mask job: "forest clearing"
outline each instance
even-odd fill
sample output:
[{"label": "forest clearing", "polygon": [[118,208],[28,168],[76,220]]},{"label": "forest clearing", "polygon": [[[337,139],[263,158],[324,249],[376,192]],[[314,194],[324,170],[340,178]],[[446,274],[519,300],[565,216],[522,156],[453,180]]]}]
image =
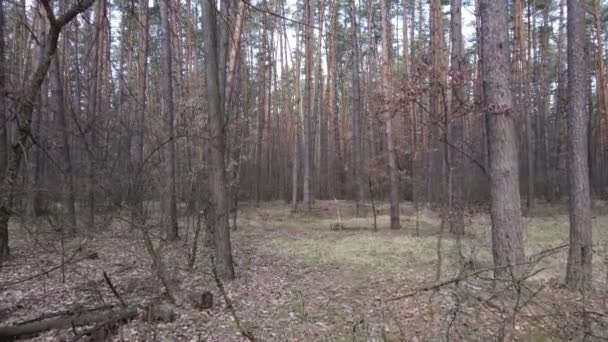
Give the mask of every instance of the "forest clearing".
[{"label": "forest clearing", "polygon": [[[588,293],[584,300],[562,286],[566,262],[567,216],[564,207],[541,205],[525,219],[525,239],[530,266],[522,280],[519,306],[513,310],[513,298],[502,298],[492,283],[490,271],[474,274],[478,270],[492,270],[490,223],[487,214],[473,213],[467,217],[467,235],[461,240],[464,263],[470,264],[462,274],[454,236],[444,233],[441,251],[443,264],[440,279],[436,280],[441,218],[429,209],[422,209],[418,214],[419,231],[416,235],[416,217],[412,203],[402,203],[403,230],[389,230],[388,204],[378,204],[378,231],[374,231],[371,207],[363,218],[354,218],[354,203],[342,201],[316,201],[311,214],[291,214],[288,204],[280,202],[241,205],[237,230],[232,233],[238,279],[224,285],[242,327],[260,341],[429,341],[447,337],[452,340],[505,340],[549,341],[581,338],[581,325],[591,324],[590,338],[600,340],[608,338],[605,299],[607,267],[604,248],[598,247],[594,268],[593,281],[597,291]],[[208,252],[201,250],[192,269],[188,264],[195,229],[186,222],[182,240],[166,242],[155,228],[150,231],[174,288],[177,304],[165,304],[172,314],[157,321],[147,321],[145,312],[150,303],[163,297],[163,286],[156,276],[140,232],[132,229],[120,219],[107,217],[108,229],[65,242],[62,258],[61,234],[34,224],[14,237],[15,264],[8,263],[0,278],[0,320],[10,324],[34,319],[48,313],[120,304],[104,279],[105,271],[122,299],[142,312],[141,316],[118,326],[112,336],[117,341],[245,341],[210,274]],[[597,203],[594,210],[595,237],[606,242],[608,221],[608,204]],[[68,328],[42,333],[32,341],[71,341],[88,330]],[[189,297],[210,290],[214,300],[213,307],[203,310],[195,307]],[[331,230],[339,215],[343,230]],[[74,260],[93,252],[99,255],[94,259]],[[462,281],[430,288],[462,276]],[[589,312],[589,322],[583,323],[582,309]],[[67,258],[64,267],[57,268],[57,262]]]}]

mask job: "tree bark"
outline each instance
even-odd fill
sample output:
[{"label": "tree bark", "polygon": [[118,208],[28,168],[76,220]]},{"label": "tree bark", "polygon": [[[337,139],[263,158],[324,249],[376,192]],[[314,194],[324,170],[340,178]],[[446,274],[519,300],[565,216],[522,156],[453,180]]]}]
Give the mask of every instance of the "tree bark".
[{"label": "tree bark", "polygon": [[75,184],[69,135],[69,129],[66,117],[67,108],[66,107],[66,100],[64,92],[64,84],[61,71],[62,70],[58,57],[55,61],[55,81],[57,112],[57,116],[61,132],[62,151],[63,163],[65,168],[63,172],[64,183],[66,189],[62,196],[64,204],[67,210],[67,221],[68,231],[72,233],[76,232],[75,188]]},{"label": "tree bark", "polygon": [[340,121],[338,109],[337,95],[336,64],[336,54],[337,52],[335,39],[337,22],[337,16],[338,8],[336,0],[330,0],[329,3],[330,10],[329,15],[329,21],[330,33],[327,38],[328,42],[327,64],[328,72],[328,100],[329,118],[332,122],[333,140],[334,150],[333,177],[327,177],[334,180],[332,185],[334,198],[342,198],[344,194],[344,170],[341,143],[340,134]]},{"label": "tree bark", "polygon": [[229,280],[234,278],[234,271],[232,257],[232,250],[230,238],[228,203],[225,167],[225,137],[224,114],[220,94],[220,79],[219,74],[225,72],[220,69],[218,57],[218,32],[216,18],[215,7],[211,1],[203,1],[203,17],[204,39],[206,55],[205,65],[206,71],[206,79],[207,107],[210,118],[211,156],[210,184],[212,195],[212,217],[213,237],[216,267],[218,274],[221,278]]},{"label": "tree bark", "polygon": [[[258,76],[259,80],[258,97],[258,104],[257,113],[258,117],[257,126],[256,162],[256,188],[256,201],[259,202],[262,198],[262,193],[265,189],[261,188],[266,182],[259,181],[265,178],[263,174],[263,164],[264,160],[263,155],[263,151],[264,133],[267,113],[266,98],[267,89],[266,85],[267,41],[268,41],[267,34],[267,14],[263,13],[262,40],[259,56],[259,65]],[[268,9],[266,0],[264,2],[264,10]]]},{"label": "tree bark", "polygon": [[[480,0],[481,28],[481,51],[483,92],[489,148],[491,197],[492,241],[493,258],[496,267],[512,266],[513,271],[518,271],[516,265],[524,262],[524,251],[522,233],[523,223],[521,215],[521,207],[519,189],[519,180],[518,157],[516,141],[515,116],[509,78],[510,73],[507,16],[507,1]],[[496,271],[497,277],[507,272]]]},{"label": "tree bark", "polygon": [[175,119],[173,91],[173,57],[171,33],[171,22],[170,17],[171,15],[170,0],[160,1],[161,23],[161,44],[163,76],[162,77],[163,99],[162,99],[165,122],[168,133],[168,144],[164,147],[166,168],[165,180],[166,184],[165,197],[168,193],[169,198],[166,204],[165,220],[164,225],[167,239],[171,241],[178,239],[177,199],[176,190],[176,168]]},{"label": "tree bark", "polygon": [[312,81],[312,43],[313,35],[312,24],[313,26],[311,0],[304,0],[304,17],[306,25],[303,29],[304,33],[305,57],[305,81],[303,101],[303,115],[302,122],[303,130],[302,138],[304,178],[303,181],[303,201],[307,210],[310,211],[312,207],[311,188],[311,155],[310,151],[311,141],[311,118],[313,110]]},{"label": "tree bark", "polygon": [[393,137],[392,128],[392,110],[391,106],[392,98],[391,71],[392,65],[391,52],[392,48],[391,31],[388,7],[385,0],[380,1],[382,15],[382,52],[382,81],[384,98],[383,109],[386,128],[386,132],[389,175],[390,199],[390,229],[400,229],[399,194],[399,181]]},{"label": "tree bark", "polygon": [[0,179],[4,179],[7,164],[8,150],[8,129],[6,108],[8,104],[6,98],[6,87],[8,83],[8,73],[6,69],[6,54],[5,31],[6,21],[4,11],[4,0],[0,0],[0,125],[1,123],[0,132]]},{"label": "tree bark", "polygon": [[451,212],[449,214],[449,229],[452,234],[464,235],[464,180],[463,157],[461,151],[464,151],[463,140],[463,132],[464,116],[466,113],[467,96],[465,86],[465,67],[464,48],[462,32],[462,17],[461,12],[462,4],[462,0],[451,0],[450,8],[451,10],[451,21],[450,25],[451,41],[451,63],[452,87],[452,109],[451,114],[454,116],[448,126],[448,136],[450,136],[450,146],[445,147],[449,149],[450,161],[449,160],[451,176],[451,184],[448,188]]},{"label": "tree bark", "polygon": [[591,285],[592,265],[592,232],[591,209],[588,158],[588,115],[586,108],[585,82],[586,78],[585,51],[586,38],[585,29],[585,13],[584,2],[579,0],[568,0],[567,14],[568,66],[568,128],[569,142],[568,146],[570,243],[566,274],[566,283],[569,288],[581,290],[587,288]]},{"label": "tree bark", "polygon": [[362,109],[359,62],[360,63],[359,49],[357,13],[354,0],[349,0],[349,13],[351,25],[351,39],[352,61],[351,69],[352,75],[352,144],[352,166],[355,202],[355,215],[360,217],[361,213],[360,207],[364,196],[364,183],[362,175],[362,119]]}]

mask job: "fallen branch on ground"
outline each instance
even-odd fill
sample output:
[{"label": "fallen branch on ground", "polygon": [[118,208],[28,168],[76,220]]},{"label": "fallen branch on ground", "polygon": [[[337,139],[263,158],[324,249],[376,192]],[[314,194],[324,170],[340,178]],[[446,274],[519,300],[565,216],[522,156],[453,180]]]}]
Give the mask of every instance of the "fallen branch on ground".
[{"label": "fallen branch on ground", "polygon": [[0,340],[11,340],[21,337],[35,335],[53,329],[63,329],[73,327],[95,324],[101,322],[115,322],[133,318],[138,315],[136,308],[128,308],[120,311],[94,312],[90,311],[75,313],[34,322],[24,323],[14,325],[0,328]]}]

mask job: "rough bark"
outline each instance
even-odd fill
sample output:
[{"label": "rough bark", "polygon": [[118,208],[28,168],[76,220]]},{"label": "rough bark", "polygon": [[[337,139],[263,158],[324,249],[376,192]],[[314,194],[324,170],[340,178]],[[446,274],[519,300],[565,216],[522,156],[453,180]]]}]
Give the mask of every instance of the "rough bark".
[{"label": "rough bark", "polygon": [[[266,120],[266,115],[267,103],[266,98],[267,90],[266,83],[267,43],[268,40],[267,35],[267,16],[265,12],[263,15],[262,36],[262,40],[259,55],[259,65],[258,76],[259,80],[258,97],[258,104],[257,113],[258,117],[257,124],[256,162],[256,179],[259,180],[265,178],[262,173],[263,171],[263,145]],[[263,193],[262,185],[267,182],[257,181],[256,184],[256,201],[259,202],[262,198],[262,191]],[[264,7],[267,11],[267,2],[264,0]]]},{"label": "rough bark", "polygon": [[[490,168],[492,236],[492,248],[495,267],[512,266],[524,262],[524,251],[522,233],[523,223],[521,215],[521,207],[519,189],[519,180],[518,157],[516,141],[515,116],[509,78],[510,73],[507,17],[507,1],[480,0],[481,28],[481,57],[484,107],[485,111],[488,137]],[[497,276],[506,273],[497,271]],[[513,271],[517,271],[517,267],[513,267]]]},{"label": "rough bark", "polygon": [[230,238],[228,203],[225,164],[226,141],[225,136],[224,115],[220,94],[220,82],[219,73],[222,73],[218,59],[218,35],[215,8],[211,2],[203,1],[203,17],[204,39],[206,54],[205,66],[206,74],[206,81],[207,107],[210,119],[211,161],[209,182],[212,195],[212,225],[215,260],[218,274],[222,279],[234,279],[234,271],[232,257],[232,250]]},{"label": "rough bark", "polygon": [[303,30],[304,38],[305,59],[304,63],[305,75],[304,95],[302,99],[303,103],[302,120],[303,132],[302,136],[303,162],[303,201],[307,210],[310,211],[312,206],[311,189],[311,155],[310,151],[311,141],[311,118],[313,109],[312,82],[312,41],[313,37],[312,22],[312,7],[311,0],[304,0],[304,20],[306,24]]},{"label": "rough bark", "polygon": [[566,275],[566,283],[569,288],[582,290],[589,287],[591,283],[592,267],[592,230],[588,156],[588,134],[585,86],[586,81],[585,50],[586,39],[585,28],[585,11],[583,1],[577,0],[568,0],[567,32],[568,46],[568,134],[569,138],[568,151],[569,179],[569,203],[570,241]]},{"label": "rough bark", "polygon": [[66,100],[64,92],[64,84],[61,71],[62,70],[58,57],[55,61],[55,83],[57,110],[57,117],[61,131],[62,154],[64,167],[63,174],[65,191],[62,195],[64,204],[67,210],[66,221],[69,232],[75,232],[76,228],[75,188],[75,183],[73,171],[72,155],[71,151],[69,135],[70,134],[66,116],[67,109],[66,106]]},{"label": "rough bark", "polygon": [[360,61],[359,51],[359,46],[357,14],[354,0],[349,0],[349,12],[351,27],[351,49],[352,57],[351,61],[352,95],[352,161],[352,171],[354,188],[355,204],[355,216],[361,215],[360,207],[364,196],[364,186],[362,174],[362,108],[359,65]]},{"label": "rough bark", "polygon": [[464,48],[462,32],[462,17],[461,13],[462,5],[462,0],[452,0],[450,5],[451,13],[450,31],[451,37],[451,49],[452,101],[452,116],[451,123],[448,127],[448,134],[450,142],[449,151],[450,158],[449,162],[450,166],[450,174],[451,184],[448,188],[451,212],[449,214],[449,229],[452,234],[464,235],[464,180],[463,157],[461,151],[463,151],[463,130],[464,116],[466,112],[465,106],[467,102],[465,83],[465,67]]},{"label": "rough bark", "polygon": [[167,136],[168,142],[164,148],[164,159],[166,170],[165,176],[166,186],[164,196],[167,196],[164,208],[166,210],[164,226],[167,239],[172,240],[178,239],[177,203],[176,184],[176,166],[175,121],[175,112],[173,88],[173,59],[170,12],[170,1],[160,1],[161,23],[161,57],[163,73],[161,86],[163,90],[163,115],[167,132]]},{"label": "rough bark", "polygon": [[333,179],[332,185],[334,198],[342,198],[344,194],[344,171],[340,133],[340,121],[338,109],[336,73],[337,72],[336,57],[337,52],[335,39],[337,22],[337,10],[338,8],[336,0],[329,0],[330,9],[329,16],[329,21],[330,33],[327,37],[328,41],[327,66],[328,70],[328,99],[329,119],[332,120],[332,126],[334,150],[334,161],[333,166],[334,170],[333,177],[327,177]]},{"label": "rough bark", "polygon": [[390,195],[390,229],[400,229],[399,194],[399,181],[393,137],[392,126],[392,110],[391,106],[392,96],[391,71],[392,65],[391,53],[392,47],[391,30],[388,7],[385,0],[381,0],[382,24],[383,29],[382,32],[382,85],[384,98],[383,111],[385,121],[387,146]]},{"label": "rough bark", "polygon": [[0,132],[0,179],[3,179],[6,171],[8,151],[8,126],[6,122],[7,115],[6,110],[7,104],[5,91],[7,91],[6,87],[8,78],[6,67],[6,54],[5,31],[6,21],[4,13],[4,1],[0,0],[0,125],[1,123]]}]

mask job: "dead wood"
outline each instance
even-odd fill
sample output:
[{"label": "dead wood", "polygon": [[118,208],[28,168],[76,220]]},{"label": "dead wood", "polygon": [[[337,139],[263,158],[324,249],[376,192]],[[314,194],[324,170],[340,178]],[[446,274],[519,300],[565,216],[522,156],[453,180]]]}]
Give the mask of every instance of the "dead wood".
[{"label": "dead wood", "polygon": [[355,231],[370,230],[370,228],[369,227],[345,226],[340,223],[334,223],[330,225],[330,230],[333,231]]},{"label": "dead wood", "polygon": [[49,330],[55,329],[59,329],[96,324],[107,322],[116,322],[133,318],[138,315],[136,308],[128,308],[120,311],[86,312],[74,313],[58,317],[46,319],[39,321],[18,324],[0,328],[0,341],[11,340],[23,337],[36,335]]}]

